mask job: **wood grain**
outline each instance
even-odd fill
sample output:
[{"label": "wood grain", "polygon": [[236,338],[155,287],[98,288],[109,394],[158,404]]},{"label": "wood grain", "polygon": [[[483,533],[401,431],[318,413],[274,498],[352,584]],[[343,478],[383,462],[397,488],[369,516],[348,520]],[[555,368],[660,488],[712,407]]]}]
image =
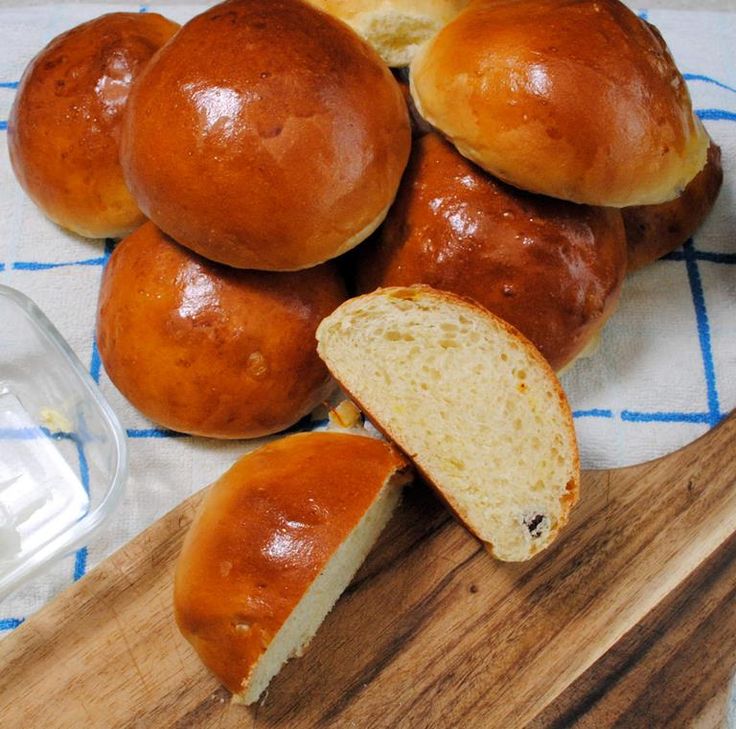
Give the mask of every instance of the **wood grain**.
[{"label": "wood grain", "polygon": [[693,573],[690,577],[564,692],[529,725],[529,729],[580,729],[614,725],[631,729],[658,727],[720,727],[725,714],[729,681],[736,666],[736,536],[734,535]]},{"label": "wood grain", "polygon": [[[292,661],[272,683],[266,698],[254,710],[232,705],[177,632],[171,616],[171,579],[177,551],[200,497],[190,498],[0,642],[0,716],[7,727],[409,727],[622,726],[687,726],[660,722],[675,716],[698,717],[704,727],[723,699],[724,679],[735,668],[733,578],[736,573],[736,493],[733,457],[736,440],[736,417],[731,417],[696,443],[664,459],[633,468],[584,474],[582,501],[559,541],[535,560],[518,566],[494,562],[421,486],[413,487],[371,556],[318,633],[304,658]],[[699,685],[688,693],[662,684],[686,676]],[[656,700],[669,691],[670,715]]]}]

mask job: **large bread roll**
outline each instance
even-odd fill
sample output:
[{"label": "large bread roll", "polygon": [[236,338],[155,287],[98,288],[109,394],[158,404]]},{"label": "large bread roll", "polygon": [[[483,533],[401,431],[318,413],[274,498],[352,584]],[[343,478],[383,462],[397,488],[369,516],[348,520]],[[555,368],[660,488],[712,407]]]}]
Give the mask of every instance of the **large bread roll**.
[{"label": "large bread roll", "polygon": [[398,86],[377,54],[344,24],[299,0],[234,0],[212,8],[187,23],[136,84],[130,100],[122,142],[122,162],[126,180],[144,212],[168,234],[207,258],[237,267],[267,270],[293,270],[309,267],[336,256],[358,244],[379,225],[395,195],[409,152],[410,134],[407,110]]},{"label": "large bread roll", "polygon": [[700,121],[694,116],[687,87],[658,31],[617,0],[476,0],[418,52],[411,66],[412,93],[419,112],[453,141],[462,153],[496,176],[523,189],[581,203],[616,207],[661,203],[675,198],[705,165],[708,139]]},{"label": "large bread roll", "polygon": [[104,272],[98,308],[97,343],[102,361],[111,380],[132,404],[152,420],[172,430],[218,438],[244,438],[268,435],[292,425],[324,400],[334,387],[329,374],[316,353],[315,331],[318,323],[344,299],[344,287],[331,263],[295,274],[235,270],[207,261],[171,240],[149,222],[117,246]]},{"label": "large bread roll", "polygon": [[[233,694],[236,702],[249,704],[257,700],[273,676],[289,658],[301,654],[336,601],[347,586],[390,517],[405,479],[406,462],[386,443],[358,435],[326,433],[298,434],[281,439],[245,456],[211,486],[188,533],[177,564],[174,597],[176,621],[205,664]],[[365,626],[365,634],[360,639],[370,640],[370,626]]]},{"label": "large bread roll", "polygon": [[392,67],[404,67],[408,65],[421,45],[455,17],[461,9],[467,5],[469,0],[308,0],[311,4],[346,22],[376,49],[386,63]]},{"label": "large bread roll", "polygon": [[657,205],[639,206],[621,209],[625,227],[628,247],[628,271],[636,270],[651,263],[684,244],[702,224],[714,206],[723,180],[720,148],[712,141],[708,150],[707,164],[688,185],[681,195],[674,200]]},{"label": "large bread roll", "polygon": [[507,323],[474,304],[452,294],[421,286],[389,288],[348,300],[320,324],[317,333],[319,354],[351,397],[381,431],[396,443],[409,457],[467,527],[484,542],[493,556],[506,561],[524,561],[549,545],[566,522],[579,492],[579,459],[571,410],[552,369],[531,343]]},{"label": "large bread roll", "polygon": [[145,220],[125,183],[119,161],[119,136],[123,113],[131,86],[153,55],[175,33],[179,26],[154,13],[111,13],[80,25],[52,40],[31,62],[22,77],[8,121],[8,141],[11,163],[20,183],[31,198],[52,221],[81,235],[91,237],[120,237],[130,232]]},{"label": "large bread roll", "polygon": [[356,261],[359,292],[369,292],[376,288],[421,283],[469,297],[521,330],[538,348],[557,371],[570,362],[592,341],[616,306],[626,271],[626,241],[620,213],[616,210],[584,206],[522,192],[488,176],[434,133],[417,140],[396,202],[378,236],[359,250]]}]

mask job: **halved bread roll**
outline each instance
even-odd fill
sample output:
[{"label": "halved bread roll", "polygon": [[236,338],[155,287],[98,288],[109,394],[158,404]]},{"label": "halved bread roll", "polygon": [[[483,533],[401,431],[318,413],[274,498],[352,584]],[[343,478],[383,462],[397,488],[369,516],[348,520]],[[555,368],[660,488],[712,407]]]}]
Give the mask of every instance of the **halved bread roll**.
[{"label": "halved bread roll", "polygon": [[288,658],[301,654],[369,552],[392,513],[400,494],[400,486],[408,480],[406,461],[384,441],[358,435],[324,432],[292,435],[269,444],[244,456],[210,488],[186,537],[177,566],[174,598],[176,619],[180,629],[205,664],[234,695],[234,702],[253,704]]},{"label": "halved bread roll", "polygon": [[554,372],[535,347],[513,327],[468,300],[424,286],[384,289],[346,301],[321,323],[317,331],[318,352],[335,377],[376,426],[406,452],[465,525],[482,540],[493,555],[503,561],[526,560],[550,544],[567,520],[579,493],[579,458],[570,408]]},{"label": "halved bread roll", "polygon": [[408,65],[421,45],[448,23],[468,4],[469,0],[307,0],[314,6],[346,22],[375,49],[390,67],[404,67]]}]

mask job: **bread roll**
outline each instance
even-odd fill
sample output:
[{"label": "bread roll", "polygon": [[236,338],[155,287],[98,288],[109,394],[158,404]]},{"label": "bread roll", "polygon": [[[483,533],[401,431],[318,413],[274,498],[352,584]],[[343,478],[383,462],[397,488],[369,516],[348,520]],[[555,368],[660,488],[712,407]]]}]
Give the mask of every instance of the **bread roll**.
[{"label": "bread roll", "polygon": [[626,232],[628,248],[628,270],[633,271],[649,264],[684,244],[702,224],[715,204],[723,179],[720,148],[711,141],[708,151],[708,160],[706,166],[688,185],[682,194],[675,200],[657,205],[622,208],[622,214]]},{"label": "bread roll", "polygon": [[521,192],[490,177],[434,133],[417,140],[396,202],[378,236],[359,250],[356,265],[359,292],[368,292],[378,287],[424,284],[471,298],[516,327],[536,345],[555,370],[560,370],[586,347],[616,307],[626,270],[626,240],[619,210],[590,207]]},{"label": "bread roll", "polygon": [[97,343],[102,361],[111,380],[134,406],[156,423],[176,431],[218,438],[250,438],[275,433],[293,424],[322,402],[334,388],[331,378],[316,353],[315,332],[318,323],[344,299],[344,287],[332,264],[297,273],[274,273],[233,270],[201,258],[164,235],[150,222],[119,244],[105,269],[100,293],[97,327]]},{"label": "bread roll", "polygon": [[411,96],[408,78],[408,71],[405,67],[401,69],[394,69],[393,72],[406,103],[409,112],[412,138],[421,136],[432,131],[432,127],[421,117],[417,111]]},{"label": "bread roll", "polygon": [[617,0],[476,0],[416,55],[411,67],[412,94],[420,114],[452,140],[461,153],[497,177],[523,189],[585,204],[618,207],[661,203],[675,198],[705,165],[708,139],[700,121],[694,116],[688,90],[659,32]]},{"label": "bread roll", "polygon": [[507,323],[461,297],[420,286],[384,289],[345,302],[318,326],[318,352],[349,395],[380,430],[396,443],[409,457],[467,527],[484,542],[494,557],[509,561],[526,560],[549,545],[566,522],[579,492],[579,460],[571,411],[553,371],[532,344]]},{"label": "bread roll", "polygon": [[130,100],[122,142],[122,162],[127,182],[144,212],[169,235],[207,258],[237,267],[267,270],[294,270],[309,267],[336,256],[358,244],[379,225],[395,195],[409,153],[410,135],[407,111],[400,90],[378,55],[344,24],[298,0],[235,0],[212,8],[187,23],[136,84]]},{"label": "bread roll", "polygon": [[[187,535],[177,564],[174,597],[176,620],[183,635],[194,647],[203,662],[232,693],[236,702],[249,704],[257,700],[272,678],[289,658],[301,655],[341,593],[346,588],[391,515],[398,500],[406,463],[387,443],[358,435],[327,433],[290,435],[246,455],[211,486]],[[370,639],[368,625],[363,639]]]},{"label": "bread roll", "polygon": [[467,5],[469,0],[308,0],[311,4],[348,23],[354,30],[374,47],[390,67],[404,67],[408,65],[420,46],[449,22]]},{"label": "bread roll", "polygon": [[8,121],[8,141],[11,163],[21,185],[38,207],[54,222],[78,234],[94,238],[123,236],[135,229],[145,219],[125,184],[119,162],[119,136],[122,117],[131,85],[157,50],[177,31],[178,25],[154,13],[111,13],[80,25],[52,40],[30,63],[22,77]]}]

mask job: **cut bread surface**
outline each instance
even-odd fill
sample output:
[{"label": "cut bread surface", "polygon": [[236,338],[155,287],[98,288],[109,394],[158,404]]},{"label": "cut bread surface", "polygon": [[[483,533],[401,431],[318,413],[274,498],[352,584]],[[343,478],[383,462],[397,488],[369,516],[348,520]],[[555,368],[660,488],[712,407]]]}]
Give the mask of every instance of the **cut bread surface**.
[{"label": "cut bread surface", "polygon": [[384,289],[347,301],[321,323],[317,331],[318,351],[338,381],[380,429],[407,453],[469,529],[482,539],[496,558],[512,561],[526,560],[550,544],[565,522],[579,492],[579,461],[571,412],[556,376],[537,350],[511,326],[477,306],[458,297],[423,286]]}]

